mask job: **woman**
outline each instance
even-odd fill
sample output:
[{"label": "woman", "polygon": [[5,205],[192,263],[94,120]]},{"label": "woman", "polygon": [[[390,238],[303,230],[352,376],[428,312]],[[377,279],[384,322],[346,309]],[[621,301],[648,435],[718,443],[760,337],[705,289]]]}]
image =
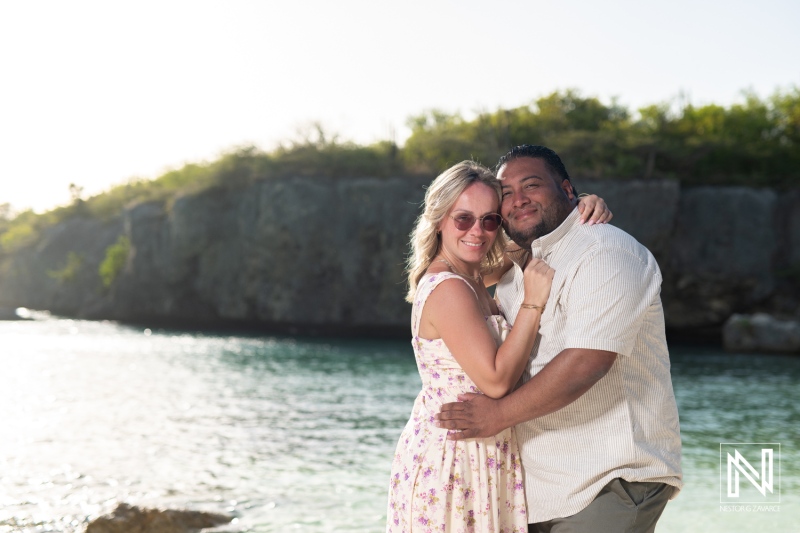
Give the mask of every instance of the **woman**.
[{"label": "woman", "polygon": [[[426,192],[424,209],[411,236],[412,248],[408,264],[410,286],[407,300],[412,303],[412,343],[424,387],[415,401],[412,415],[401,436],[392,464],[387,531],[430,531],[527,532],[527,518],[522,471],[513,427],[491,438],[449,442],[446,430],[435,427],[433,415],[442,403],[453,402],[461,392],[481,392],[497,399],[511,391],[526,367],[555,272],[544,262],[534,258],[524,270],[525,299],[512,331],[484,286],[484,274],[495,278],[503,269],[506,240],[501,230],[499,184],[490,170],[467,160],[438,175]],[[610,217],[604,205],[592,197],[582,200],[583,220],[604,221]]]}]

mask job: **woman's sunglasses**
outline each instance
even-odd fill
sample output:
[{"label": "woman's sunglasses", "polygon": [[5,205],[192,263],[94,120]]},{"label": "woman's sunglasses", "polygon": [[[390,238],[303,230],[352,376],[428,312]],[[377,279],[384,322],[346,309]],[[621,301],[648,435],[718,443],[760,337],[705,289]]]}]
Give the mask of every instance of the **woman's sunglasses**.
[{"label": "woman's sunglasses", "polygon": [[471,229],[474,225],[476,220],[480,220],[480,225],[485,231],[492,232],[497,231],[502,223],[502,218],[500,214],[493,213],[482,216],[479,219],[474,216],[469,214],[460,214],[456,216],[448,215],[453,219],[455,227],[460,231],[465,231]]}]

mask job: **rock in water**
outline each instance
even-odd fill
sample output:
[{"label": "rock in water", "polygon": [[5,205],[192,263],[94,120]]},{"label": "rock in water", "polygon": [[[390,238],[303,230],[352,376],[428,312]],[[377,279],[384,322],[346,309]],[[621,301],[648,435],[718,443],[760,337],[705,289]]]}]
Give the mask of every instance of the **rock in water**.
[{"label": "rock in water", "polygon": [[785,321],[776,319],[768,314],[758,313],[752,315],[733,314],[723,326],[723,343],[726,350],[731,351],[746,351],[788,353],[800,353],[800,323],[795,321]]},{"label": "rock in water", "polygon": [[203,529],[229,523],[233,518],[225,515],[197,511],[146,509],[121,503],[111,514],[97,518],[87,526],[86,533],[196,533]]}]

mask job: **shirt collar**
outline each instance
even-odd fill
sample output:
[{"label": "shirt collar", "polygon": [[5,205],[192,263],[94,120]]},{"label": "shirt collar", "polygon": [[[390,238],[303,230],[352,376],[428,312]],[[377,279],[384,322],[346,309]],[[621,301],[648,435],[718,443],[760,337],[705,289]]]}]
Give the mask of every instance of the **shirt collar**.
[{"label": "shirt collar", "polygon": [[533,242],[530,250],[518,247],[513,241],[505,252],[519,268],[523,267],[530,256],[540,258],[544,258],[551,252],[553,248],[567,233],[580,217],[579,212],[576,207],[562,223],[552,232],[541,237]]},{"label": "shirt collar", "polygon": [[569,231],[575,224],[579,218],[580,213],[575,207],[562,223],[553,231],[533,241],[531,248],[532,256],[538,258],[545,258],[552,250],[555,246]]}]

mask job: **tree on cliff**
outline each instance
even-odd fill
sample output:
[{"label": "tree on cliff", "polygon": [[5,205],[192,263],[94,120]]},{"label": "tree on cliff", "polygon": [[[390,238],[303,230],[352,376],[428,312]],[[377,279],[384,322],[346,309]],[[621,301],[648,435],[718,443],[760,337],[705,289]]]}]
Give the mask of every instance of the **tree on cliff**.
[{"label": "tree on cliff", "polygon": [[669,102],[642,107],[635,115],[615,101],[605,104],[593,97],[584,97],[574,90],[553,93],[519,108],[478,113],[471,121],[456,113],[450,114],[435,109],[413,117],[408,121],[412,132],[403,149],[406,165],[412,169],[433,174],[459,160],[470,157],[490,165],[511,146],[526,143],[544,144],[555,148],[569,164],[573,175],[586,178],[635,178],[674,177],[688,184],[792,185],[800,182],[800,89],[795,88],[761,99],[751,93],[745,93],[743,102],[727,108],[712,104],[697,107],[687,102]]}]

